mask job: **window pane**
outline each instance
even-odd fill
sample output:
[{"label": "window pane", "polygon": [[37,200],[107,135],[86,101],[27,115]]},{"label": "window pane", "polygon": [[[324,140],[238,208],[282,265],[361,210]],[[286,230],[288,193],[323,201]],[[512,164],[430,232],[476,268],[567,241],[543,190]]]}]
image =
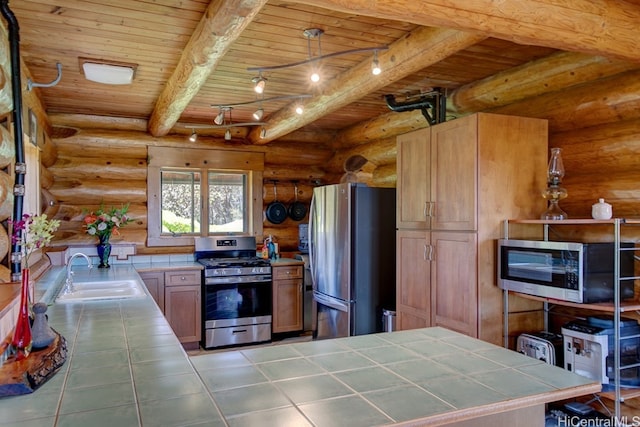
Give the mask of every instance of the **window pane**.
[{"label": "window pane", "polygon": [[161,213],[162,233],[180,234],[200,232],[200,195],[201,177],[199,172],[161,170]]},{"label": "window pane", "polygon": [[209,233],[230,232],[243,232],[247,231],[246,210],[247,203],[246,198],[246,191],[247,175],[243,173],[225,173],[209,172],[209,178],[208,182],[209,190],[209,198],[208,202],[209,210]]}]

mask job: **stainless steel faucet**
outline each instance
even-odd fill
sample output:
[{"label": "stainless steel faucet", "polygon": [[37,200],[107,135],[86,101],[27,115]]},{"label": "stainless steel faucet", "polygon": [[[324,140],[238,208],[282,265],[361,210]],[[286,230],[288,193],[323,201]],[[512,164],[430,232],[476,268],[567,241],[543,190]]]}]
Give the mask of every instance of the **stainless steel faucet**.
[{"label": "stainless steel faucet", "polygon": [[92,267],[92,263],[90,259],[86,254],[82,253],[76,253],[71,256],[67,262],[66,275],[65,285],[62,292],[64,294],[66,294],[74,292],[73,281],[73,270],[72,272],[73,260],[77,257],[84,257],[88,264],[88,268],[91,269]]}]

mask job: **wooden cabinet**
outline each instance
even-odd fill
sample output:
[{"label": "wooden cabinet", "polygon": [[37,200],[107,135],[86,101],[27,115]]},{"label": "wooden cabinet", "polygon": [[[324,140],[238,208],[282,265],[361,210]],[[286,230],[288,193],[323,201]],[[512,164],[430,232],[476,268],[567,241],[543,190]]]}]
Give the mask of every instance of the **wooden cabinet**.
[{"label": "wooden cabinet", "polygon": [[165,272],[165,316],[172,328],[181,343],[190,343],[199,342],[201,338],[202,325],[201,314],[201,271],[197,270],[185,270],[183,271],[171,271]]},{"label": "wooden cabinet", "polygon": [[425,128],[413,132],[397,136],[397,210],[396,221],[398,229],[430,229],[430,217],[428,213],[431,198],[430,193],[430,149],[430,141],[431,133],[430,128]]},{"label": "wooden cabinet", "polygon": [[501,237],[501,224],[504,217],[530,218],[539,216],[545,210],[545,202],[539,193],[546,187],[547,147],[547,120],[479,113],[399,136],[397,140],[398,161],[397,208],[397,328],[404,329],[427,326],[443,326],[499,345],[502,339],[502,296],[496,284],[495,250],[496,240]]},{"label": "wooden cabinet", "polygon": [[430,326],[431,322],[431,264],[429,257],[430,232],[415,230],[397,230],[397,260],[396,279],[397,289],[396,312],[396,329],[403,330],[420,328]]},{"label": "wooden cabinet", "polygon": [[140,272],[139,274],[148,290],[162,312],[164,313],[164,272]]},{"label": "wooden cabinet", "polygon": [[145,284],[181,343],[187,347],[197,347],[201,337],[202,326],[201,313],[201,271],[197,269],[184,270],[149,272],[143,272],[139,273]]},{"label": "wooden cabinet", "polygon": [[272,265],[272,278],[273,286],[272,290],[273,300],[272,333],[276,333],[302,331],[303,327],[303,272],[304,264],[295,262],[285,265]]}]

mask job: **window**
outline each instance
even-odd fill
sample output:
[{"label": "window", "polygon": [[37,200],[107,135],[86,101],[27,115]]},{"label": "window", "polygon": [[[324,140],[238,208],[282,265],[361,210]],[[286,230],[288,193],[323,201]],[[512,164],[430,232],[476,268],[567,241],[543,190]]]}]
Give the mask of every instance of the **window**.
[{"label": "window", "polygon": [[149,193],[147,246],[173,246],[192,245],[194,237],[228,233],[250,235],[262,235],[262,176],[264,157],[262,153],[209,150],[184,150],[161,147],[149,147],[148,186]]}]

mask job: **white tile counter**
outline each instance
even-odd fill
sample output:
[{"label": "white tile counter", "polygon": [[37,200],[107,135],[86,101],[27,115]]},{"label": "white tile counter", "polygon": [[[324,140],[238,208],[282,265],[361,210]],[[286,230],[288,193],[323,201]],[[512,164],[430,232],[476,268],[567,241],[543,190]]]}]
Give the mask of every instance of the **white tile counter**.
[{"label": "white tile counter", "polygon": [[[245,348],[188,357],[153,300],[153,298],[55,304],[48,309],[50,324],[68,340],[68,360],[55,376],[32,394],[0,399],[0,426],[261,426],[344,426],[347,419],[350,427],[384,425],[455,425],[459,426],[496,425],[501,421],[518,419],[521,426],[543,426],[544,403],[600,391],[600,384],[520,354],[440,328],[433,328],[273,346]],[[115,266],[105,275],[119,277],[135,274],[133,266]],[[77,277],[81,277],[83,267],[77,266]]]}]

